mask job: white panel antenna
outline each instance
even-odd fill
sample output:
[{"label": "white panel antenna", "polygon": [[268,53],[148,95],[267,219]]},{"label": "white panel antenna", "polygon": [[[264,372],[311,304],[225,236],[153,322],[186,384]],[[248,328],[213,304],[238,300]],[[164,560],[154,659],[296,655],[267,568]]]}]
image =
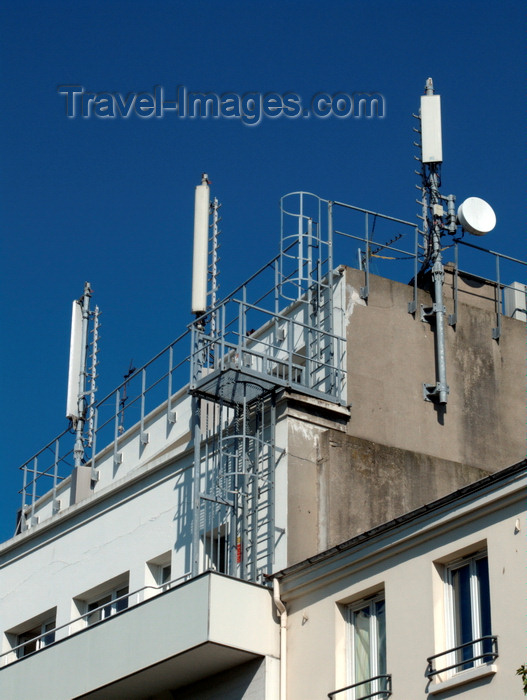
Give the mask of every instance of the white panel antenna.
[{"label": "white panel antenna", "polygon": [[519,282],[513,282],[504,288],[504,314],[512,318],[523,321],[523,322],[527,321],[527,285]]},{"label": "white panel antenna", "polygon": [[66,416],[69,419],[79,419],[79,386],[81,370],[83,333],[82,330],[82,305],[80,301],[74,300],[72,308],[72,314],[69,363]]},{"label": "white panel antenna", "polygon": [[204,172],[200,186],[196,186],[195,191],[194,234],[193,265],[192,292],[192,313],[199,315],[205,314],[207,307],[208,250],[209,232],[210,197],[208,176]]},{"label": "white panel antenna", "polygon": [[426,94],[421,96],[421,129],[422,163],[437,163],[442,162],[442,138],[441,115],[441,100],[440,95]]}]

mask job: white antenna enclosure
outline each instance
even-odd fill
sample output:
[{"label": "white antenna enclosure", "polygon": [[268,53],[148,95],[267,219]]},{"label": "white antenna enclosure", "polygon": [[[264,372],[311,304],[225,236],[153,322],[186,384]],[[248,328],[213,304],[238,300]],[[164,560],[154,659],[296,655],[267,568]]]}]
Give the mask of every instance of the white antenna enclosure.
[{"label": "white antenna enclosure", "polygon": [[486,234],[493,230],[496,224],[496,216],[492,208],[487,202],[480,198],[476,197],[469,197],[459,206],[457,214],[458,221],[465,230],[475,235],[481,236]]},{"label": "white antenna enclosure", "polygon": [[421,159],[423,163],[438,163],[443,161],[442,151],[441,101],[440,95],[421,95],[421,109],[420,113],[421,121],[421,133],[422,155]]},{"label": "white antenna enclosure", "polygon": [[202,183],[195,187],[194,231],[193,252],[192,302],[192,313],[200,315],[206,312],[207,306],[208,251],[209,227],[210,195],[207,174],[202,174]]},{"label": "white antenna enclosure", "polygon": [[69,419],[79,418],[79,408],[78,404],[79,392],[79,385],[81,369],[82,343],[82,307],[80,301],[74,300],[72,308],[72,314],[69,363],[66,416]]}]

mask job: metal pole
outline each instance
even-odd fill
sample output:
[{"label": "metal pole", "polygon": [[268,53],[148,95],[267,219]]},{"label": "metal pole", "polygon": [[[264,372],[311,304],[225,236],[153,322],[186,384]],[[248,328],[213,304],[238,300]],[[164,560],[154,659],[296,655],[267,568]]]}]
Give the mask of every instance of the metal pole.
[{"label": "metal pole", "polygon": [[446,378],[446,358],[445,345],[444,324],[445,308],[443,300],[444,267],[442,261],[442,256],[440,246],[440,234],[437,226],[434,224],[433,239],[433,256],[432,277],[434,284],[434,306],[436,339],[437,373],[438,373],[436,394],[440,404],[446,404],[449,391]]},{"label": "metal pole", "polygon": [[199,575],[199,556],[200,534],[200,475],[201,471],[200,448],[201,433],[200,420],[200,399],[193,395],[192,400],[193,428],[194,446],[193,497],[193,520],[192,543],[192,577]]}]

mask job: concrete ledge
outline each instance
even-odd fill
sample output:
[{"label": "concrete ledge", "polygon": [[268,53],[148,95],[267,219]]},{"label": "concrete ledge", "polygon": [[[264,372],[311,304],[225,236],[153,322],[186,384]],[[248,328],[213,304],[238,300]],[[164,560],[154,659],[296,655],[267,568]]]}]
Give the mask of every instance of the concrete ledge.
[{"label": "concrete ledge", "polygon": [[487,676],[494,675],[497,671],[497,666],[493,664],[486,664],[459,673],[447,680],[430,685],[428,689],[428,695],[435,695],[468,683],[473,682]]}]

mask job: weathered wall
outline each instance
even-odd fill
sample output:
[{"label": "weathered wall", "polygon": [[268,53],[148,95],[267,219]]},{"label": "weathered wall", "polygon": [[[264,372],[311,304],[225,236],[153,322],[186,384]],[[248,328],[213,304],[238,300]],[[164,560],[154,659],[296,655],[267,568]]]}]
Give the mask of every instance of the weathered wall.
[{"label": "weathered wall", "polygon": [[[348,352],[347,356],[348,398],[352,406],[348,432],[352,435],[381,443],[495,471],[525,458],[526,373],[525,324],[506,317],[502,318],[502,333],[498,342],[492,338],[492,329],[497,324],[492,301],[482,302],[483,292],[479,290],[477,296],[461,293],[456,327],[445,325],[447,376],[450,392],[445,410],[423,399],[423,383],[434,384],[436,380],[434,338],[433,328],[420,320],[420,304],[431,305],[431,299],[425,292],[419,291],[418,310],[414,317],[407,310],[414,290],[409,286],[374,276],[370,276],[370,293],[367,303],[359,299],[358,290],[364,283],[363,272],[346,269]],[[447,314],[453,312],[453,301],[446,287]],[[469,302],[477,298],[477,305],[460,301]]]},{"label": "weathered wall", "polygon": [[428,455],[388,446],[343,434],[339,431],[327,430],[320,438],[320,457],[318,465],[318,494],[320,550],[327,549],[376,526],[444,496],[487,475],[485,471]]}]

